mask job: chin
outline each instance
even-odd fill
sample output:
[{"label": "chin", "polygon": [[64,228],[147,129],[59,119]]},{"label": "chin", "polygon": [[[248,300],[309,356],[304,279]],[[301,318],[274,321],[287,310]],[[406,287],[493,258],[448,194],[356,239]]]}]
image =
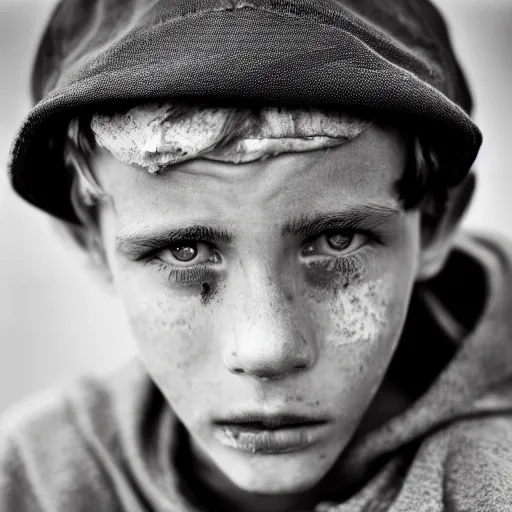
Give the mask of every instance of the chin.
[{"label": "chin", "polygon": [[288,494],[306,492],[315,487],[327,473],[335,461],[329,461],[319,453],[310,454],[280,455],[274,456],[262,455],[248,456],[248,460],[225,461],[222,470],[235,486],[247,492],[270,495],[275,494]]},{"label": "chin", "polygon": [[233,482],[238,488],[246,492],[263,495],[283,495],[301,493],[307,492],[314,488],[318,483],[321,480],[317,478],[305,479],[303,478],[299,481],[295,480],[291,481],[281,478],[279,482],[275,478],[269,479],[263,478],[259,475],[253,479],[244,480],[238,479]]}]

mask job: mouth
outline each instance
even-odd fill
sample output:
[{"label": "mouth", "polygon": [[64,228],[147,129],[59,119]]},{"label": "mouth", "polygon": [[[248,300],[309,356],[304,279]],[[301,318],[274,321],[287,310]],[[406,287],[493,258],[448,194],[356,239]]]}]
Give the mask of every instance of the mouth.
[{"label": "mouth", "polygon": [[239,416],[220,421],[214,421],[215,437],[224,446],[248,453],[273,455],[282,454],[303,450],[319,442],[325,434],[328,421],[324,419],[295,415],[250,415]]}]

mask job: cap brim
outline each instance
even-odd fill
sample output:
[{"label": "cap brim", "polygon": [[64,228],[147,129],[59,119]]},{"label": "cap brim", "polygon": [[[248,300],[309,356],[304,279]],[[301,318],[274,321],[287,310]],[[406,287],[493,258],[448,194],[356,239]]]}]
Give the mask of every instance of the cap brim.
[{"label": "cap brim", "polygon": [[52,93],[36,105],[25,120],[13,145],[9,168],[14,188],[26,200],[56,216],[70,222],[78,222],[70,201],[70,178],[64,170],[62,154],[66,123],[81,109],[96,105],[100,106],[119,100],[172,98],[252,104],[310,105],[364,112],[373,117],[410,120],[419,132],[428,134],[436,148],[450,184],[458,183],[469,170],[476,157],[482,140],[479,130],[466,113],[431,83],[439,78],[435,70],[398,45],[393,46],[385,37],[379,42],[386,50],[378,53],[375,48],[379,43],[377,31],[368,32],[375,40],[372,48],[363,37],[343,28],[343,23],[328,25],[314,18],[299,18],[268,9],[239,9],[203,12],[190,17],[171,18],[155,26],[139,27],[114,44],[90,52],[87,59],[81,59],[62,74]]}]

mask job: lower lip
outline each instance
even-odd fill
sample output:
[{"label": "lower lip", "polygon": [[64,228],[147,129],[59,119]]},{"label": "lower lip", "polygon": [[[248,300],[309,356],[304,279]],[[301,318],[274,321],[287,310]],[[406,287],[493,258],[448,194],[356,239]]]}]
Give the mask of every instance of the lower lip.
[{"label": "lower lip", "polygon": [[284,454],[305,449],[319,442],[325,432],[326,424],[324,423],[315,424],[300,426],[301,425],[279,429],[266,430],[262,429],[252,429],[237,425],[225,425],[216,427],[215,436],[218,441],[225,446],[244,452],[255,454]]}]

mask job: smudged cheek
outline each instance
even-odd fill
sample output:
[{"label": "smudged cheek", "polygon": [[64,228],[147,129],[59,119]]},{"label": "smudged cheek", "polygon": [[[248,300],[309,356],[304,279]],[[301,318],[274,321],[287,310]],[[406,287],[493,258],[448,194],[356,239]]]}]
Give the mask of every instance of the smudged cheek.
[{"label": "smudged cheek", "polygon": [[393,300],[391,284],[383,278],[373,281],[356,284],[335,294],[324,306],[325,325],[327,328],[325,340],[329,345],[341,347],[345,345],[357,344],[367,346],[373,345],[383,338],[389,337],[389,331],[393,329],[393,319],[396,315],[397,301]]},{"label": "smudged cheek", "polygon": [[186,410],[194,403],[199,410],[200,396],[206,396],[218,387],[219,379],[214,370],[218,367],[214,361],[213,345],[211,338],[211,317],[205,313],[199,296],[187,297],[181,294],[175,297],[168,291],[164,292],[142,286],[131,288],[124,283],[123,297],[128,318],[142,359],[149,373],[179,415],[181,410]]},{"label": "smudged cheek", "polygon": [[334,370],[337,374],[346,378],[348,387],[366,382],[372,387],[379,383],[386,370],[401,333],[406,314],[409,296],[397,287],[392,276],[388,275],[375,280],[357,283],[338,291],[323,302],[314,304],[314,318],[317,323],[318,341],[320,345],[321,364],[337,366]]}]

